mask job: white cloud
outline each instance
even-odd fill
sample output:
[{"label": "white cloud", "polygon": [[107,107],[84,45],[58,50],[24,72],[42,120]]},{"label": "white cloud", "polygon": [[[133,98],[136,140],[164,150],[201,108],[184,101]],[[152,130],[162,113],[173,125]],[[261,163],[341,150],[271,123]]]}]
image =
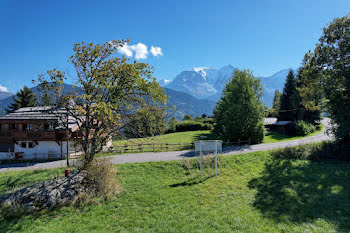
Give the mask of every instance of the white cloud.
[{"label": "white cloud", "polygon": [[122,54],[128,56],[126,57],[130,57],[134,54],[133,53],[131,49],[130,46],[125,43],[123,46],[124,47],[118,47],[118,52]]},{"label": "white cloud", "polygon": [[0,86],[0,91],[3,92],[8,92],[8,91],[7,87],[5,87],[1,85]]},{"label": "white cloud", "polygon": [[135,53],[135,59],[146,59],[148,54],[148,49],[146,45],[142,43],[137,43],[139,44],[133,45],[130,46]]},{"label": "white cloud", "polygon": [[151,46],[151,47],[150,51],[148,51],[148,47],[145,44],[141,43],[136,43],[138,44],[131,45],[125,44],[121,47],[118,47],[118,52],[128,57],[133,57],[136,59],[146,59],[149,53],[150,52],[154,56],[161,56],[163,55],[162,50],[160,47]]},{"label": "white cloud", "polygon": [[160,47],[151,46],[151,47],[150,51],[153,56],[162,56],[163,55],[162,50]]},{"label": "white cloud", "polygon": [[148,53],[148,49],[146,45],[142,43],[137,43],[139,44],[132,45],[124,44],[123,47],[118,47],[118,52],[128,57],[130,57],[134,56],[136,60],[137,59],[146,59],[149,52]]}]

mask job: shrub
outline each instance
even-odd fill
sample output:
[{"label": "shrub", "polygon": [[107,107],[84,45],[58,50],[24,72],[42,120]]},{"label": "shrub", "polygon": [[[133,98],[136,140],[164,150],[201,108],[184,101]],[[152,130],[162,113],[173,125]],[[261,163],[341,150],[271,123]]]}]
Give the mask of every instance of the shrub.
[{"label": "shrub", "polygon": [[193,119],[194,118],[190,115],[188,114],[183,117],[183,121],[192,121]]},{"label": "shrub", "polygon": [[175,117],[174,117],[168,121],[167,128],[165,132],[166,133],[174,133],[176,131],[176,127],[177,121]]},{"label": "shrub", "polygon": [[197,121],[202,123],[214,125],[215,123],[215,122],[214,118],[201,118],[198,120]]},{"label": "shrub", "polygon": [[262,142],[264,138],[266,132],[265,131],[264,125],[261,123],[257,125],[254,129],[251,136],[251,143],[253,144],[257,144]]},{"label": "shrub", "polygon": [[303,121],[297,121],[296,124],[296,134],[299,136],[305,136],[312,133],[316,131],[316,127],[313,125],[309,123],[307,123]]},{"label": "shrub", "polygon": [[99,159],[95,159],[88,164],[84,166],[84,170],[86,170],[87,174],[85,178],[86,185],[92,188],[95,194],[99,197],[108,198],[112,196],[116,193],[120,191],[116,177],[116,170],[114,166],[109,159],[105,158],[101,158]]},{"label": "shrub", "polygon": [[203,123],[194,121],[184,121],[176,124],[176,132],[190,131],[203,130],[212,130],[213,128],[214,127],[210,124]]},{"label": "shrub", "polygon": [[324,159],[334,159],[348,161],[350,160],[350,145],[344,144],[340,144],[333,142],[323,142],[321,143],[316,143],[298,146],[299,147],[288,147],[280,149],[273,150],[271,153],[272,156],[277,159],[287,159],[298,160],[296,159],[307,160],[318,161]]}]

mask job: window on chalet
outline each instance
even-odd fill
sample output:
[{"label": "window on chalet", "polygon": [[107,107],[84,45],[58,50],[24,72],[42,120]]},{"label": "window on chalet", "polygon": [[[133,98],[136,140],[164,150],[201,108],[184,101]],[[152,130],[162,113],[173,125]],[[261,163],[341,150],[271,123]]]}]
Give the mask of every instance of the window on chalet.
[{"label": "window on chalet", "polygon": [[13,123],[11,124],[10,125],[11,129],[13,130],[17,129],[17,124]]},{"label": "window on chalet", "polygon": [[49,130],[54,130],[54,123],[50,123],[49,126]]},{"label": "window on chalet", "polygon": [[0,124],[0,131],[4,130],[3,129],[3,124]]},{"label": "window on chalet", "polygon": [[44,130],[49,130],[49,124],[44,124]]},{"label": "window on chalet", "polygon": [[35,147],[35,143],[33,142],[28,142],[28,148],[34,148]]},{"label": "window on chalet", "polygon": [[27,143],[25,142],[21,142],[20,147],[23,148],[27,148]]},{"label": "window on chalet", "polygon": [[32,128],[32,124],[23,124],[23,130],[31,130]]}]

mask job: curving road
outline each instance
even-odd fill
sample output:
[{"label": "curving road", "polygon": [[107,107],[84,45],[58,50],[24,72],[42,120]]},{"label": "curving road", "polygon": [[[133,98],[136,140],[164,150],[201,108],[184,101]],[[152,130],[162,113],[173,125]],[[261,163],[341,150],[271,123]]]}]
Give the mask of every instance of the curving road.
[{"label": "curving road", "polygon": [[[231,155],[236,154],[270,150],[278,148],[291,147],[323,141],[332,140],[332,137],[327,134],[327,132],[330,127],[330,119],[326,118],[322,120],[322,124],[325,126],[323,132],[313,136],[307,137],[300,139],[280,142],[252,145],[229,147],[231,148],[224,148],[221,154],[226,155]],[[121,155],[108,156],[114,164],[132,163],[139,162],[163,161],[174,160],[179,160],[194,157],[196,156],[193,150],[186,151],[158,152],[139,153],[131,154],[119,154]],[[20,164],[0,165],[0,172],[12,171],[25,170],[42,169],[64,167],[66,166],[66,160],[55,161],[42,163],[28,163]]]}]

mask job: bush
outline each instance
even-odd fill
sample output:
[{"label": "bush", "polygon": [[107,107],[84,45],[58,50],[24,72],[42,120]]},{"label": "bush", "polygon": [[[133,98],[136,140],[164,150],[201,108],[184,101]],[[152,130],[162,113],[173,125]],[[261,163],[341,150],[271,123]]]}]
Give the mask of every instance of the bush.
[{"label": "bush", "polygon": [[266,132],[265,131],[264,125],[261,123],[262,124],[258,124],[254,129],[251,136],[251,143],[253,144],[257,144],[262,142],[264,138]]},{"label": "bush", "polygon": [[202,123],[214,125],[215,123],[215,122],[214,118],[199,118],[197,121]]},{"label": "bush", "polygon": [[116,177],[116,170],[114,166],[109,159],[105,158],[98,158],[100,159],[95,159],[85,166],[84,169],[87,173],[85,180],[86,184],[93,189],[94,193],[99,197],[108,198],[112,196],[116,193],[120,191]]},{"label": "bush", "polygon": [[165,133],[174,133],[176,130],[176,126],[177,122],[176,118],[173,118],[169,120],[167,125],[167,129],[166,129]]},{"label": "bush", "polygon": [[272,150],[271,154],[274,158],[278,159],[307,160],[318,161],[324,159],[334,159],[348,161],[350,160],[350,145],[344,144],[340,144],[333,142],[324,142],[320,143],[316,143],[298,146],[299,147],[288,147],[281,149]]},{"label": "bush", "polygon": [[213,128],[214,127],[210,124],[200,122],[192,121],[184,121],[176,124],[176,132],[190,131],[203,130],[212,130]]},{"label": "bush", "polygon": [[193,119],[194,118],[190,115],[188,114],[183,117],[183,121],[192,121]]},{"label": "bush", "polygon": [[297,121],[296,124],[296,134],[299,136],[305,136],[312,133],[316,131],[316,127],[313,125],[309,123],[307,123],[303,121]]}]

